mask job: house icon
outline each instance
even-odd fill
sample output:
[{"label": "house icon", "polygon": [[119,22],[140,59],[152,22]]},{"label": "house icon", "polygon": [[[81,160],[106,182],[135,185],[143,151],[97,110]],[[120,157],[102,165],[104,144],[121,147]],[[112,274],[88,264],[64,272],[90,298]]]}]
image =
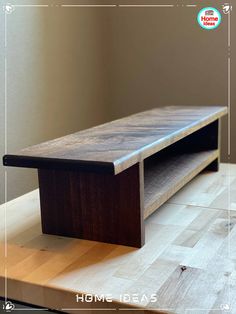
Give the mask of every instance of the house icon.
[{"label": "house icon", "polygon": [[214,15],[214,11],[212,10],[207,10],[206,12],[205,10],[205,15],[208,15],[213,16]]}]

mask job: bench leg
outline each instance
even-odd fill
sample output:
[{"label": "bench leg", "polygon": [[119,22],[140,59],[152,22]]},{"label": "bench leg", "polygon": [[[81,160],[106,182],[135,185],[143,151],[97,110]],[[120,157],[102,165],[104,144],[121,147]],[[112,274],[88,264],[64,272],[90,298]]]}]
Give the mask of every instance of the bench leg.
[{"label": "bench leg", "polygon": [[[182,140],[182,145],[180,149],[184,150],[186,146],[187,148],[194,152],[209,150],[216,150],[216,148],[220,154],[220,120],[218,119],[187,137]],[[218,158],[209,164],[205,169],[205,170],[214,171],[218,171],[219,169],[220,157],[218,154]]]},{"label": "bench leg", "polygon": [[[205,139],[205,142],[208,148],[211,149],[218,149],[220,155],[220,128],[221,130],[220,120],[218,119],[205,128],[206,130],[205,134],[203,135],[203,139]],[[220,156],[218,156],[218,158],[208,165],[205,170],[212,171],[219,171],[220,160]]]},{"label": "bench leg", "polygon": [[42,226],[43,233],[99,241],[136,247],[140,247],[144,244],[143,209],[143,173],[142,164],[137,164],[117,175],[74,171],[67,171],[39,169],[38,171],[40,194]]},{"label": "bench leg", "polygon": [[205,169],[206,170],[211,171],[215,171],[215,172],[219,171],[219,156],[218,158],[208,165]]}]

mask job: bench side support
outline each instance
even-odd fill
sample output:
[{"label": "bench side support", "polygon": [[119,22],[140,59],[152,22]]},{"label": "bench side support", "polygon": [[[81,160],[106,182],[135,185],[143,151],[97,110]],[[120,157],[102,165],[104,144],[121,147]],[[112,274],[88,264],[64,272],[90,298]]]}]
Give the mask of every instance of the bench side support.
[{"label": "bench side support", "polygon": [[[179,143],[177,142],[178,146],[175,148],[175,152],[179,151],[180,153],[185,151],[190,152],[194,152],[210,150],[214,150],[218,149],[220,154],[220,121],[219,119],[212,122],[206,126],[202,128],[188,136],[182,139]],[[219,169],[220,157],[219,155],[218,158],[209,164],[206,168],[206,170],[213,171],[218,171]]]},{"label": "bench side support", "polygon": [[133,166],[118,175],[73,171],[52,170],[38,169],[40,194],[42,225],[42,229],[43,233],[65,236],[111,243],[137,247],[141,247],[144,243],[143,208],[143,174],[142,163]]},{"label": "bench side support", "polygon": [[[218,149],[220,155],[220,138],[221,132],[220,134],[221,126],[221,121],[222,120],[218,119],[206,127],[207,132],[206,130],[205,136],[203,136],[203,139],[205,139],[206,143],[207,144],[209,149]],[[213,171],[219,171],[220,160],[220,156],[219,154],[218,158],[211,163],[206,167],[206,170]]]}]

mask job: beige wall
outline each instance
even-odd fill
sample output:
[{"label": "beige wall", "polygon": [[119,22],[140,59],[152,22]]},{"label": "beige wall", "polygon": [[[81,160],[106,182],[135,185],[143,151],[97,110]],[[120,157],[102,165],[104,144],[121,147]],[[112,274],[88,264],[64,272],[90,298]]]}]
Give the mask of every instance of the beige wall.
[{"label": "beige wall", "polygon": [[[81,11],[70,9],[17,7],[12,14],[7,15],[7,111],[7,136],[8,152],[13,152],[18,149],[98,124],[108,120],[107,113],[105,106],[107,99],[105,86],[106,82],[104,67],[106,61],[103,57],[104,41],[101,12],[86,10]],[[35,170],[16,168],[8,168],[8,199],[11,199],[37,187],[37,174]],[[0,155],[4,155],[4,56],[1,55],[1,122],[1,148]],[[1,50],[3,53],[4,37],[4,17],[1,9]],[[1,165],[1,203],[4,199],[4,170]]]},{"label": "beige wall", "polygon": [[[135,112],[148,109],[156,106],[175,105],[227,105],[228,101],[227,93],[228,85],[227,79],[228,57],[227,37],[228,32],[227,17],[223,15],[222,24],[217,30],[207,31],[200,28],[195,19],[200,7],[195,8],[181,7],[169,8],[126,8],[112,11],[109,22],[109,37],[111,41],[110,48],[111,61],[109,65],[111,69],[110,114],[111,118],[117,118]],[[236,15],[234,10],[231,20],[232,53],[232,66],[231,115],[232,125],[231,162],[236,162],[236,145],[233,145],[233,139],[236,135],[236,127],[234,123],[236,116],[236,90],[234,86],[236,81],[235,52]],[[222,128],[222,160],[227,162],[227,119],[223,119]],[[216,2],[211,1],[214,7]],[[205,4],[210,5],[209,1]],[[216,6],[221,9],[220,5]]]},{"label": "beige wall", "polygon": [[[203,31],[195,21],[198,8],[181,7],[182,3],[171,1],[180,6],[173,8],[68,8],[56,7],[54,2],[54,6],[47,8],[35,8],[17,7],[13,13],[7,16],[7,100],[7,140],[9,152],[34,144],[135,112],[158,106],[171,105],[202,105],[227,104],[227,25],[225,16],[220,28],[214,31]],[[37,186],[36,170],[8,168],[8,199],[21,195]],[[1,48],[0,67],[1,94],[0,99],[0,154],[4,155],[4,52]],[[225,120],[223,124],[222,157],[227,161],[227,125]],[[236,93],[233,89],[231,99],[232,118],[234,122],[236,113],[235,107]],[[1,47],[4,45],[4,16],[1,10],[1,43]],[[4,199],[3,167],[0,167],[1,183],[1,203]],[[232,56],[232,87],[235,81],[235,60]],[[236,162],[236,146],[231,146],[231,161]],[[232,34],[235,34],[235,21],[232,17]],[[232,122],[232,138],[236,133],[236,127]],[[232,54],[235,53],[235,43],[232,37]],[[147,1],[137,1],[134,3],[147,3]],[[158,3],[158,1],[151,1],[148,3]]]}]

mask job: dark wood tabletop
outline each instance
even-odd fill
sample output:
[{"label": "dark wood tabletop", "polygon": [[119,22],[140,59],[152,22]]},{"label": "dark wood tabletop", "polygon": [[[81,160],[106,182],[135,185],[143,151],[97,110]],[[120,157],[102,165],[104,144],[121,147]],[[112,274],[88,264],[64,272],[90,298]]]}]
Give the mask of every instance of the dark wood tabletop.
[{"label": "dark wood tabletop", "polygon": [[4,155],[3,162],[5,166],[16,166],[32,168],[73,169],[81,169],[85,168],[117,174],[138,162],[146,158],[186,136],[207,125],[227,113],[227,107],[219,106],[170,106],[168,107],[156,108],[85,130],[23,149],[13,154]]}]

